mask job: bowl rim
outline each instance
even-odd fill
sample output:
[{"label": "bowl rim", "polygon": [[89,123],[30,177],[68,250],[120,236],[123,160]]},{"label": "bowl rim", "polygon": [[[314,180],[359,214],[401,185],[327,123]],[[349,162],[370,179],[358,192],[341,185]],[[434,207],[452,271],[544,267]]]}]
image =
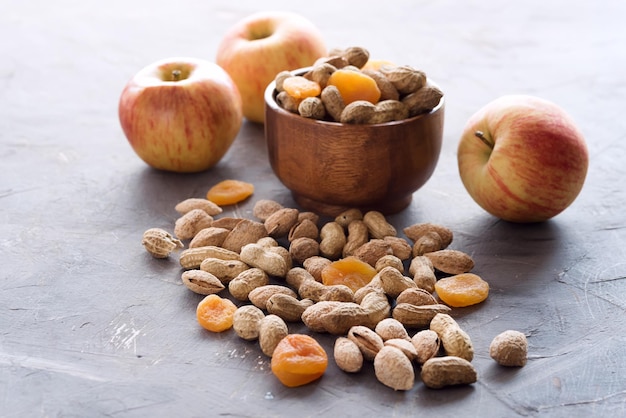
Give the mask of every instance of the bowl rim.
[{"label": "bowl rim", "polygon": [[[296,118],[304,123],[318,124],[339,127],[350,128],[367,126],[368,127],[386,127],[408,123],[414,120],[425,117],[439,111],[444,107],[446,95],[436,82],[427,77],[427,83],[440,88],[443,94],[439,102],[430,112],[421,114],[405,119],[375,124],[346,124],[341,122],[321,120],[303,117],[299,115],[288,111],[279,106],[275,99],[277,93],[276,88],[276,81],[274,80],[267,86],[264,94],[265,104],[274,111],[291,118]],[[295,76],[304,74],[314,67],[310,66],[288,71]]]}]

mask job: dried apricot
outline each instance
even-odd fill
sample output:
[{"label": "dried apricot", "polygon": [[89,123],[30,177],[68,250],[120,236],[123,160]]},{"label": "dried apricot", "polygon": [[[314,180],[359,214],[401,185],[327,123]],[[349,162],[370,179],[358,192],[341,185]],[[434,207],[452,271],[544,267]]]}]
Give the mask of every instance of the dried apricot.
[{"label": "dried apricot", "polygon": [[302,76],[293,76],[286,78],[283,82],[283,90],[288,93],[292,97],[298,99],[303,99],[309,97],[315,97],[321,94],[321,86],[316,82],[308,79]]},{"label": "dried apricot", "polygon": [[321,275],[323,284],[328,285],[343,285],[348,286],[351,290],[355,291],[368,284],[377,273],[376,269],[369,264],[355,257],[350,256],[333,262],[323,268]]},{"label": "dried apricot", "polygon": [[207,296],[199,302],[196,313],[197,319],[200,325],[207,330],[214,332],[221,332],[232,328],[234,315],[237,308],[235,304],[230,300],[219,296],[215,294],[212,294]]},{"label": "dried apricot", "polygon": [[243,181],[231,179],[227,179],[218,183],[209,189],[207,193],[206,198],[217,205],[231,205],[243,201],[254,193],[254,185]]},{"label": "dried apricot", "polygon": [[271,363],[271,370],[281,383],[288,387],[295,387],[304,385],[318,379],[324,374],[328,364],[328,358],[326,353],[322,346],[311,336],[304,334],[287,334],[278,344],[273,353]]},{"label": "dried apricot", "polygon": [[369,59],[366,63],[362,68],[362,70],[378,70],[382,67],[385,66],[390,67],[394,67],[397,65],[392,62],[387,60],[377,59]]},{"label": "dried apricot", "polygon": [[374,79],[359,71],[345,69],[335,70],[330,77],[327,84],[335,86],[339,91],[346,105],[358,100],[364,100],[376,104],[380,98],[381,93]]},{"label": "dried apricot", "polygon": [[446,304],[452,307],[463,307],[473,305],[482,302],[488,297],[489,289],[489,284],[476,274],[468,273],[465,273],[443,278],[437,281],[435,285],[435,290],[440,299]]}]

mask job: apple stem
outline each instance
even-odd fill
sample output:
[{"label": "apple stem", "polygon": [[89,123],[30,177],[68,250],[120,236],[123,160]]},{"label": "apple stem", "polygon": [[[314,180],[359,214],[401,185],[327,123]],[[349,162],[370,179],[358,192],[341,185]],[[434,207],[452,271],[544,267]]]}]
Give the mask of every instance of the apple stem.
[{"label": "apple stem", "polygon": [[181,72],[180,70],[176,69],[174,70],[173,70],[171,74],[172,76],[172,80],[175,81],[179,81],[182,73]]},{"label": "apple stem", "polygon": [[486,137],[484,133],[482,131],[478,130],[475,132],[475,136],[477,137],[485,144],[490,148],[492,149],[494,148],[494,144],[492,140]]}]

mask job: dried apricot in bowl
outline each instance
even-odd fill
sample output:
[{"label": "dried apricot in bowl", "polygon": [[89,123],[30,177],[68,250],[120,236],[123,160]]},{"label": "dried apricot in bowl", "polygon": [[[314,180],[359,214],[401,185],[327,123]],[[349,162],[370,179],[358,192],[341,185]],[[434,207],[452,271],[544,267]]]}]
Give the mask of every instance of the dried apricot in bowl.
[{"label": "dried apricot in bowl", "polygon": [[231,179],[227,179],[216,184],[209,189],[206,196],[207,199],[220,206],[231,205],[242,201],[246,199],[254,193],[254,185],[243,181]]},{"label": "dried apricot in bowl", "polygon": [[283,89],[292,97],[299,99],[303,99],[309,97],[313,97],[317,96],[321,93],[321,89],[319,84],[313,81],[309,80],[303,76],[293,76],[285,79],[283,83]]},{"label": "dried apricot in bowl", "polygon": [[435,285],[435,290],[440,299],[446,304],[452,307],[465,307],[483,302],[488,296],[489,290],[489,284],[476,274],[470,273],[465,273],[443,278],[437,281]]},{"label": "dried apricot in bowl", "polygon": [[212,294],[207,296],[198,303],[196,314],[198,322],[203,328],[213,332],[221,332],[232,328],[234,315],[237,308],[235,304],[230,300],[219,296],[215,294]]},{"label": "dried apricot in bowl", "polygon": [[333,72],[328,81],[328,85],[333,85],[337,87],[346,105],[358,100],[364,100],[374,104],[380,99],[381,93],[374,79],[363,73],[357,71],[340,69]]},{"label": "dried apricot in bowl", "polygon": [[295,387],[305,385],[318,379],[324,374],[328,364],[328,358],[326,353],[322,346],[311,336],[304,334],[289,334],[278,343],[273,353],[271,363],[271,370],[281,383],[288,387]]},{"label": "dried apricot in bowl", "polygon": [[376,269],[367,263],[355,257],[348,257],[334,261],[322,269],[321,274],[323,285],[344,285],[355,291],[368,284],[377,273]]}]

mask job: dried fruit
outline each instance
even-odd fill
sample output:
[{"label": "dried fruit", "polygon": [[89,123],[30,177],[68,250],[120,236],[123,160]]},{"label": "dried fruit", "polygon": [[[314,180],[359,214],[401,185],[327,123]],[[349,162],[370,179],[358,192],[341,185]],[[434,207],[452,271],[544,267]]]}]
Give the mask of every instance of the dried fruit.
[{"label": "dried fruit", "polygon": [[305,385],[318,379],[325,373],[328,363],[327,354],[320,344],[311,336],[304,334],[289,334],[280,341],[274,350],[271,362],[272,373],[278,378],[281,383],[288,387],[295,387]]},{"label": "dried fruit", "polygon": [[206,198],[211,201],[220,206],[230,205],[238,203],[246,199],[254,193],[254,185],[250,183],[238,180],[228,179],[220,182],[210,188],[206,194]]},{"label": "dried fruit", "polygon": [[214,332],[221,332],[229,329],[232,327],[233,323],[234,314],[237,309],[236,305],[230,300],[214,294],[210,294],[200,301],[197,307],[196,314],[198,323],[207,330]]},{"label": "dried fruit", "polygon": [[435,283],[435,290],[438,296],[443,302],[452,307],[465,307],[483,302],[488,297],[489,291],[489,284],[476,274],[468,273],[465,273],[443,278]]},{"label": "dried fruit", "polygon": [[374,79],[359,71],[354,71],[347,69],[338,69],[328,78],[328,84],[337,87],[345,104],[347,105],[355,101],[360,100],[367,101],[373,104],[377,103],[380,97],[381,93]]},{"label": "dried fruit", "polygon": [[378,71],[379,70],[384,66],[389,67],[394,67],[397,65],[396,64],[388,60],[380,59],[372,59],[370,58],[366,64],[362,67],[362,70],[369,70],[369,69]]},{"label": "dried fruit", "polygon": [[[431,362],[423,373],[427,384],[432,387],[475,382],[475,370],[463,362],[472,360],[473,348],[469,337],[448,314],[451,307],[438,303],[432,293],[435,289],[435,269],[456,276],[441,279],[437,291],[441,300],[453,306],[475,302],[478,297],[469,291],[482,280],[464,270],[473,268],[473,259],[460,251],[442,249],[452,241],[452,232],[442,226],[431,224],[416,224],[404,229],[407,238],[416,240],[413,248],[406,239],[396,236],[396,230],[379,212],[348,209],[318,229],[319,215],[284,207],[275,201],[261,200],[255,205],[254,215],[263,222],[231,217],[211,218],[211,223],[193,235],[189,248],[181,253],[180,264],[186,270],[182,276],[183,283],[192,291],[206,295],[197,308],[197,320],[204,328],[218,332],[233,327],[238,336],[247,340],[257,339],[264,354],[273,357],[272,364],[288,364],[289,360],[278,360],[278,347],[290,336],[286,321],[302,321],[310,330],[338,335],[335,345],[335,357],[338,367],[347,372],[361,371],[364,360],[373,360],[377,378],[386,385],[398,390],[409,390],[414,382],[413,360],[422,366],[438,354],[441,345],[447,356],[443,365]],[[327,362],[324,352],[325,364],[312,371],[306,365],[306,355],[299,357],[289,369],[278,367],[277,377],[287,386],[300,386],[318,378],[324,373]],[[525,340],[498,336],[493,342],[494,358],[504,364],[519,365],[522,360],[511,360],[511,356],[526,357],[527,346]],[[189,199],[177,208],[184,217],[193,212],[211,217],[202,207],[220,208],[211,201],[203,199]],[[226,288],[234,298],[253,303],[237,309],[232,301],[214,294]],[[269,275],[284,278],[288,286],[269,285]],[[410,338],[406,327],[429,327]],[[199,222],[188,220],[184,226],[188,230],[197,229]],[[411,259],[408,271],[413,277],[405,277],[405,264],[415,252],[419,254]],[[453,301],[457,291],[462,291],[461,301]],[[286,351],[295,359],[293,346]],[[435,243],[428,248],[427,238]],[[286,237],[287,244],[277,240]],[[304,267],[293,267],[293,261]],[[414,250],[419,241],[420,251]],[[345,71],[358,71],[349,67]]]},{"label": "dried fruit", "polygon": [[307,118],[353,124],[380,124],[405,119],[430,111],[440,104],[443,94],[439,88],[427,82],[426,74],[409,66],[397,66],[391,62],[380,60],[369,60],[369,51],[360,47],[351,47],[344,50],[337,49],[329,51],[329,56],[316,60],[312,68],[302,75],[294,75],[286,71],[280,72],[275,78],[276,94],[275,99],[279,106],[288,111]]},{"label": "dried fruit", "polygon": [[354,257],[348,257],[333,262],[324,268],[321,275],[323,284],[328,285],[337,285],[341,284],[350,288],[353,292],[369,283],[377,273],[376,269],[370,265]]},{"label": "dried fruit", "polygon": [[321,92],[320,85],[316,82],[308,79],[303,76],[291,76],[293,77],[288,77],[283,80],[282,85],[283,90],[292,97],[298,99],[304,99],[310,97],[317,97]]}]

